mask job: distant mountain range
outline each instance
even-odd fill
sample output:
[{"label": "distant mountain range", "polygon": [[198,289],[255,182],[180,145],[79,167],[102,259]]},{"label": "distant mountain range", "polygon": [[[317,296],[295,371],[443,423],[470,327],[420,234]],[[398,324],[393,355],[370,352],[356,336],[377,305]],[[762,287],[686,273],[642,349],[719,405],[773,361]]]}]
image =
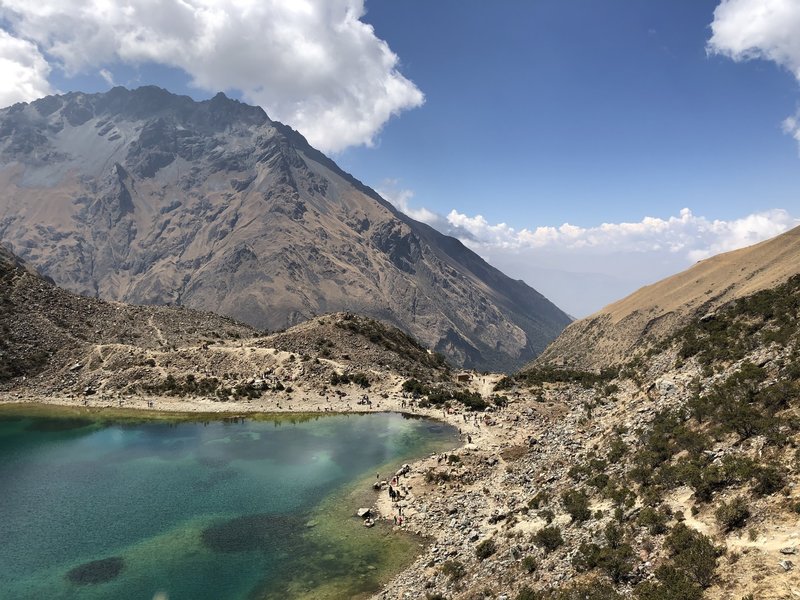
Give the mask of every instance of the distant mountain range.
[{"label": "distant mountain range", "polygon": [[0,241],[54,282],[81,294],[139,304],[179,304],[227,315],[259,328],[281,329],[326,312],[349,311],[389,321],[447,356],[455,364],[481,369],[508,370],[517,368],[534,358],[571,321],[567,315],[524,282],[510,279],[453,238],[407,217],[312,147],[295,130],[269,119],[264,110],[218,95],[202,103],[152,86],[131,90],[119,87],[102,94],[72,93],[14,105],[0,112]]}]

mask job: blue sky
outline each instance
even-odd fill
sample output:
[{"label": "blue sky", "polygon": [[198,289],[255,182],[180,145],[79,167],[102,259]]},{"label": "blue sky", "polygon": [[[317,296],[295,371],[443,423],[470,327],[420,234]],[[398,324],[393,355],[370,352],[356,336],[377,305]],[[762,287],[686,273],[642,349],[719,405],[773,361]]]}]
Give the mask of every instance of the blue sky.
[{"label": "blue sky", "polygon": [[0,0],[0,104],[60,91],[100,91],[112,85],[155,84],[202,100],[219,90],[264,107],[271,116],[293,125],[362,181],[374,187],[407,213],[459,238],[495,265],[535,287],[579,317],[645,284],[690,266],[694,261],[770,237],[800,223],[800,43],[800,4],[794,0],[503,0],[492,2],[469,0],[267,0],[254,4],[231,0],[162,0],[157,11],[145,0],[103,4],[98,0]]},{"label": "blue sky", "polygon": [[366,18],[402,59],[402,70],[426,95],[425,105],[389,122],[380,137],[379,149],[351,148],[338,158],[345,167],[374,184],[391,177],[415,191],[415,202],[444,214],[454,207],[469,214],[480,213],[492,222],[558,225],[566,221],[581,226],[677,214],[683,206],[713,218],[735,218],[752,211],[781,207],[799,211],[800,167],[795,141],[781,133],[781,121],[797,107],[797,81],[777,65],[762,61],[739,63],[705,52],[716,1],[641,0],[596,2],[567,0],[484,2],[477,1],[371,0]]}]

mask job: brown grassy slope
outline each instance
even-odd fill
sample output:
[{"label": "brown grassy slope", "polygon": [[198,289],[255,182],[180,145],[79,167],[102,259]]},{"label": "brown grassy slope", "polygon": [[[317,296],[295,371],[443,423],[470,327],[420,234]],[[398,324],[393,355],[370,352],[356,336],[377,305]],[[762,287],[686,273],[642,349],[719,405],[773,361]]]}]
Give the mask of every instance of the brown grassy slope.
[{"label": "brown grassy slope", "polygon": [[700,262],[683,272],[643,288],[587,317],[571,324],[545,351],[536,361],[538,365],[562,363],[584,369],[592,369],[625,362],[632,350],[646,343],[663,339],[694,317],[700,317],[731,301],[777,285],[800,272],[800,228],[796,228],[774,238],[746,248],[718,255]]}]

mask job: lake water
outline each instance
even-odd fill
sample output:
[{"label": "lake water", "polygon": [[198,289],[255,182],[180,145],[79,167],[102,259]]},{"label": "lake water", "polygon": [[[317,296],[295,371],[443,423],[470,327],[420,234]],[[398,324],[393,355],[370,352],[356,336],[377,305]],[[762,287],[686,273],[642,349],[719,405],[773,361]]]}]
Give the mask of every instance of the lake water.
[{"label": "lake water", "polygon": [[378,471],[385,475],[401,463],[457,445],[456,431],[439,423],[392,414],[316,416],[307,418],[265,417],[204,422],[182,421],[101,420],[91,416],[30,416],[0,412],[0,597],[18,600],[116,599],[223,600],[270,598],[350,598],[376,590],[380,582],[406,565],[419,550],[420,540],[392,532],[388,525],[367,529],[353,516],[357,507],[371,504],[375,493],[369,488]]}]

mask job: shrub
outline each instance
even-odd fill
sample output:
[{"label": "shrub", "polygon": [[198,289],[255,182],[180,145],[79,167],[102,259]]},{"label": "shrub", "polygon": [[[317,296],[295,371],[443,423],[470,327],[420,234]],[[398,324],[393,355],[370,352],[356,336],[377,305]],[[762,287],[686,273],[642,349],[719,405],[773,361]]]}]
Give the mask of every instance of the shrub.
[{"label": "shrub", "polygon": [[737,497],[729,503],[721,503],[715,512],[715,516],[718,522],[724,531],[728,532],[743,527],[745,523],[751,514],[746,500],[742,497]]},{"label": "shrub", "polygon": [[463,563],[457,560],[448,560],[442,564],[441,569],[442,573],[448,577],[452,581],[456,581],[462,579],[466,574],[466,569]]},{"label": "shrub", "polygon": [[460,457],[456,454],[451,454],[447,456],[447,464],[450,465],[456,464],[460,462]]},{"label": "shrub", "polygon": [[710,586],[715,571],[719,552],[714,546],[710,538],[680,522],[672,530],[666,539],[666,547],[670,550],[675,568],[684,572],[699,586],[703,588]]},{"label": "shrub", "polygon": [[425,481],[428,483],[439,483],[446,482],[450,481],[451,477],[449,473],[444,471],[438,471],[434,468],[430,468],[425,474]]},{"label": "shrub", "polygon": [[618,435],[611,440],[609,444],[608,461],[612,463],[616,463],[624,457],[628,450],[628,448],[624,441]]},{"label": "shrub", "polygon": [[426,395],[428,392],[428,387],[426,386],[416,379],[410,379],[405,381],[402,385],[402,390],[407,393],[415,393],[421,395]]},{"label": "shrub", "polygon": [[363,388],[368,388],[371,384],[369,379],[367,375],[361,371],[350,376],[350,381],[355,384]]},{"label": "shrub", "polygon": [[582,490],[568,490],[562,494],[562,500],[565,509],[571,517],[573,522],[580,523],[591,518],[591,511],[589,507],[589,500],[587,495]]},{"label": "shrub", "polygon": [[545,527],[534,534],[533,538],[533,542],[548,553],[553,551],[563,544],[563,538],[560,530],[556,525],[551,527]]},{"label": "shrub", "polygon": [[541,600],[542,596],[527,586],[523,586],[519,591],[516,597],[516,600]]},{"label": "shrub", "polygon": [[656,581],[650,581],[640,584],[636,589],[636,598],[640,600],[700,600],[703,595],[703,588],[696,583],[688,574],[669,565],[663,565],[656,570]]},{"label": "shrub", "polygon": [[543,519],[546,523],[551,524],[555,517],[555,513],[549,509],[544,509],[538,512],[538,516]]},{"label": "shrub", "polygon": [[603,570],[615,583],[619,583],[630,574],[633,568],[634,551],[632,547],[623,541],[624,536],[621,528],[612,522],[606,527],[605,534],[607,545],[601,546],[594,544],[581,544],[577,554],[572,561],[577,570],[586,571],[596,568]]},{"label": "shrub", "polygon": [[776,466],[770,465],[771,466],[761,467],[756,470],[755,478],[755,482],[752,489],[757,495],[764,496],[773,494],[784,488],[786,484],[786,478],[784,473]]},{"label": "shrub", "polygon": [[537,561],[534,557],[529,555],[524,558],[521,563],[522,568],[528,573],[533,573],[537,569],[538,565]]},{"label": "shrub", "polygon": [[483,541],[477,545],[476,550],[476,557],[482,561],[494,554],[497,550],[495,540],[490,538]]},{"label": "shrub", "polygon": [[640,526],[647,527],[651,535],[659,535],[664,533],[668,530],[666,526],[667,520],[666,515],[650,507],[644,507],[637,516],[637,521]]}]

